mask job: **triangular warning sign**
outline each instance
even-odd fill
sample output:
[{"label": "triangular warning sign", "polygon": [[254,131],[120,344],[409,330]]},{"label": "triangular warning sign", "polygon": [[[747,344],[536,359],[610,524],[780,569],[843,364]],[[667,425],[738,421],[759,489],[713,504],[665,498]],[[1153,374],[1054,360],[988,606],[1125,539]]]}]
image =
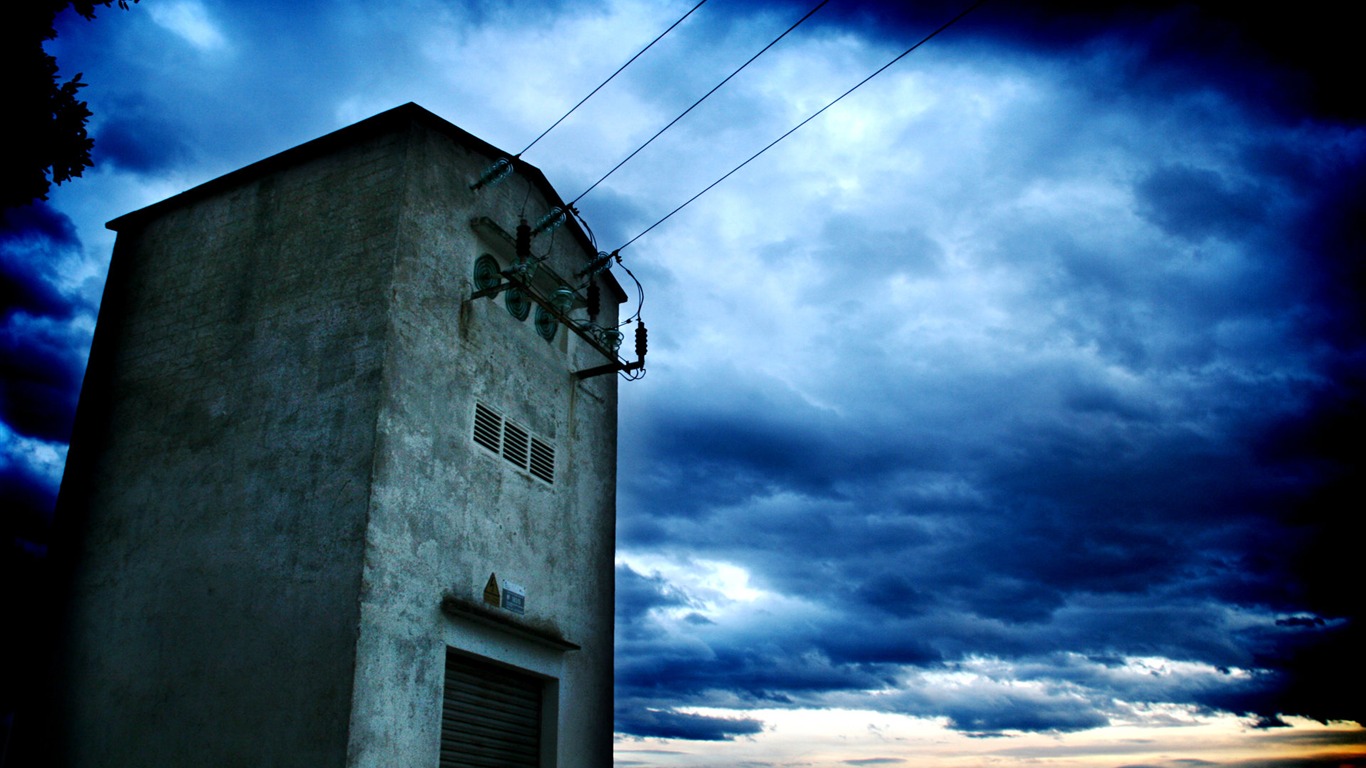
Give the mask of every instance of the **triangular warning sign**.
[{"label": "triangular warning sign", "polygon": [[485,602],[497,607],[501,607],[501,592],[495,574],[491,573],[487,583],[484,589],[483,597]]}]

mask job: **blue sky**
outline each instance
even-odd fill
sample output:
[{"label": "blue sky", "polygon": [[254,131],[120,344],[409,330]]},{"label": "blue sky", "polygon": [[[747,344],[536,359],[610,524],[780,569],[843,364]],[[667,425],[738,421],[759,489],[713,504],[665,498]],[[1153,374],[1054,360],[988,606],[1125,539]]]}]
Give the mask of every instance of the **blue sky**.
[{"label": "blue sky", "polygon": [[[1361,465],[1349,449],[1363,427],[1362,216],[1366,109],[1349,75],[1346,19],[1159,3],[1101,6],[986,4],[621,253],[647,290],[643,316],[651,328],[650,375],[622,388],[618,546],[617,720],[619,765],[1191,765],[1361,764],[1363,711],[1358,540],[1346,520],[1361,505]],[[693,3],[144,1],[130,10],[61,18],[53,44],[64,74],[85,73],[97,165],[38,205],[10,213],[1,242],[0,469],[15,556],[40,557],[112,241],[104,221],[409,100],[512,153],[525,145]],[[961,10],[951,3],[900,5],[834,0],[578,204],[604,247],[618,246]],[[571,199],[811,7],[803,3],[712,0],[526,154]]]}]

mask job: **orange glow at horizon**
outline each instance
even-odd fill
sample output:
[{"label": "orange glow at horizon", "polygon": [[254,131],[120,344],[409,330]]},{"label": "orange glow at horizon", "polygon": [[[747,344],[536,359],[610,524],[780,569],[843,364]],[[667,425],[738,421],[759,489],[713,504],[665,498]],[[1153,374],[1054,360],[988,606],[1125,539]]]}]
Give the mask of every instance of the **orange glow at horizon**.
[{"label": "orange glow at horizon", "polygon": [[724,765],[760,764],[777,768],[842,768],[848,766],[915,766],[919,768],[965,768],[988,765],[997,768],[1118,768],[1136,765],[1172,768],[1193,764],[1247,768],[1286,768],[1309,765],[1340,768],[1366,768],[1366,730],[1354,723],[1333,722],[1326,725],[1302,718],[1286,717],[1289,728],[1255,729],[1247,720],[1226,714],[1204,715],[1186,707],[1156,706],[1143,709],[1141,720],[1073,733],[1046,734],[1018,733],[995,737],[975,737],[951,730],[943,719],[928,719],[862,710],[729,710],[697,707],[686,711],[711,717],[754,718],[766,723],[763,733],[720,743],[617,736],[614,764],[620,768],[699,768]]}]

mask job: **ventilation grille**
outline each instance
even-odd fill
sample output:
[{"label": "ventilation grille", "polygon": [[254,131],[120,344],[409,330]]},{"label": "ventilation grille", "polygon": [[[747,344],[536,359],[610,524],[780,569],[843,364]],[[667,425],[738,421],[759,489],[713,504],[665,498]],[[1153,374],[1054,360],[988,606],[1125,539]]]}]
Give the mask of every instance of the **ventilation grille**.
[{"label": "ventilation grille", "polygon": [[501,456],[507,461],[545,483],[555,484],[555,449],[553,445],[533,435],[520,425],[506,419],[497,412],[481,403],[475,403],[473,438],[474,442],[491,452]]},{"label": "ventilation grille", "polygon": [[473,438],[475,442],[495,453],[500,451],[500,439],[503,421],[501,416],[481,404],[476,404]]},{"label": "ventilation grille", "polygon": [[532,437],[530,448],[530,460],[529,469],[531,474],[548,483],[554,483],[555,456],[553,446]]},{"label": "ventilation grille", "polygon": [[506,460],[521,468],[526,468],[528,457],[528,433],[516,424],[509,422],[504,426],[504,438],[502,454]]}]

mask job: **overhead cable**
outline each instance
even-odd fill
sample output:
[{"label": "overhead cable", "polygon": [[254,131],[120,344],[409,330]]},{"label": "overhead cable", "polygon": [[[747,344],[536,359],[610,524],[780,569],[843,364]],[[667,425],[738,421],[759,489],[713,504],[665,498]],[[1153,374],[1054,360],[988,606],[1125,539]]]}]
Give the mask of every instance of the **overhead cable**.
[{"label": "overhead cable", "polygon": [[677,26],[708,0],[701,0],[697,4],[624,64],[586,96],[515,156],[519,157],[534,146],[542,138],[562,122],[579,107],[600,90],[632,63]]},{"label": "overhead cable", "polygon": [[583,103],[593,97],[593,94],[598,92],[614,78],[618,75],[622,74],[622,70],[625,68],[630,67],[632,62],[638,59],[647,51],[651,48],[659,41],[664,40],[664,35],[672,32],[674,27],[678,26],[689,16],[693,15],[693,11],[696,11],[702,7],[702,3],[706,3],[706,0],[701,0],[701,2],[691,8],[691,10],[678,17],[680,18],[671,24],[667,30],[661,31],[660,35],[653,40],[634,56],[632,56],[609,77],[600,83],[588,94],[584,97],[567,112],[551,126],[536,137],[520,152],[516,153],[516,157],[521,157],[525,154],[527,149],[532,149],[536,142],[541,141],[542,138],[551,131],[555,130],[555,127],[564,122],[564,118],[568,118],[574,111],[580,107],[583,107]]},{"label": "overhead cable", "polygon": [[913,45],[820,109],[802,121],[718,179],[618,248],[612,253],[616,253],[627,247],[745,166],[860,87],[963,18],[987,1],[977,0],[972,5]]},{"label": "overhead cable", "polygon": [[575,204],[666,131],[725,84],[742,70],[822,8],[830,0],[822,0],[805,15],[710,90],[661,129],[642,145],[632,152],[604,175],[576,197],[569,205]]}]

